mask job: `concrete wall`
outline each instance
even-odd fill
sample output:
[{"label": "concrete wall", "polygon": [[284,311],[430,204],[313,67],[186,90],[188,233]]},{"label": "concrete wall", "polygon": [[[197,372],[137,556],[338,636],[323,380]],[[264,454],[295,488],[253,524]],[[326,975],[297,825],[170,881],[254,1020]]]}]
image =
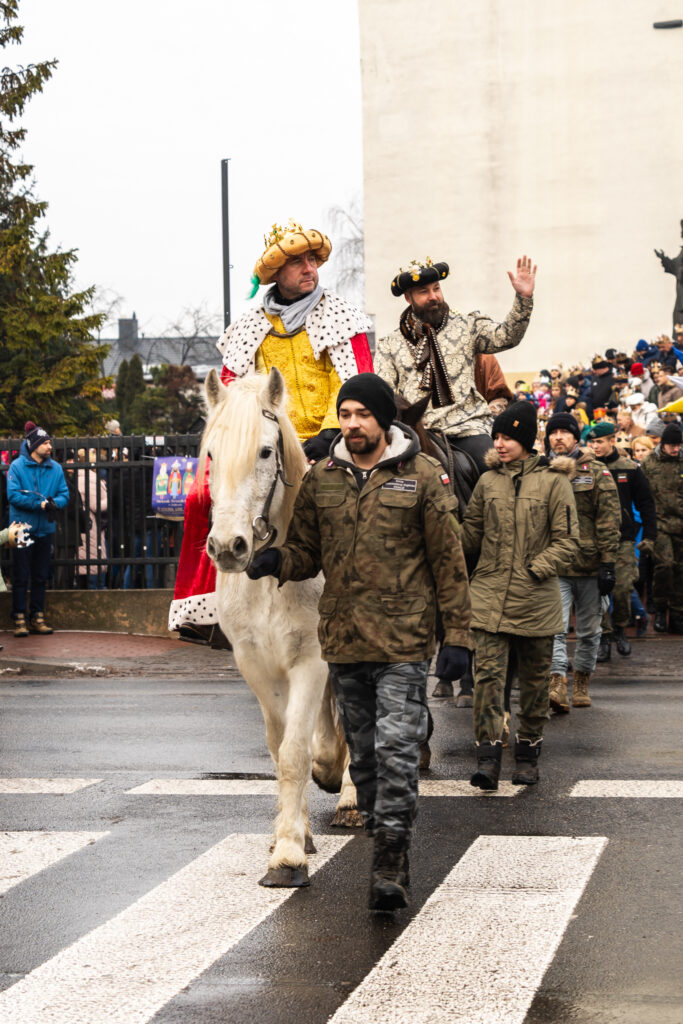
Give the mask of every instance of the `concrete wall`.
[{"label": "concrete wall", "polygon": [[[174,590],[158,589],[159,590],[46,591],[45,618],[49,625],[58,630],[91,631],[138,634],[156,636],[168,636],[168,613]],[[12,604],[11,592],[0,593],[0,620],[7,624],[3,628],[12,628],[11,614]]]},{"label": "concrete wall", "polygon": [[530,253],[539,265],[536,308],[523,347],[503,358],[504,370],[545,366],[558,358],[569,362],[611,345],[630,350],[637,339],[670,330],[675,288],[673,277],[663,272],[652,248],[676,255],[681,244],[679,224],[683,211],[683,29],[654,31],[652,22],[681,15],[670,3],[642,0],[439,0],[427,6],[407,0],[359,0],[364,116],[364,200],[367,311],[376,315],[378,338],[396,326],[404,301],[390,296],[389,281],[412,257],[448,260],[452,271],[444,290],[450,303],[465,311],[478,308],[502,319],[513,297],[506,274],[519,254]]}]

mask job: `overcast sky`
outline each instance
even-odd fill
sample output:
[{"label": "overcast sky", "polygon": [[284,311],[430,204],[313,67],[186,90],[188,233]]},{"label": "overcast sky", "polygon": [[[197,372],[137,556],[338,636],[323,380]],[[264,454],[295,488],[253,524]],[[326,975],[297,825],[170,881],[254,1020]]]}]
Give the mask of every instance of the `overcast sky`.
[{"label": "overcast sky", "polygon": [[56,58],[60,64],[42,94],[30,100],[23,122],[28,131],[23,157],[35,165],[36,195],[49,203],[47,218],[54,246],[78,249],[77,285],[96,285],[123,297],[117,316],[136,314],[146,336],[162,332],[185,309],[203,304],[223,322],[220,160],[230,157],[230,217],[233,318],[245,309],[252,269],[270,225],[293,217],[308,226],[331,229],[325,212],[334,205],[347,207],[362,190],[361,94],[356,0],[175,0],[21,0],[19,22],[25,26],[24,44],[3,51],[3,63],[12,65]]}]

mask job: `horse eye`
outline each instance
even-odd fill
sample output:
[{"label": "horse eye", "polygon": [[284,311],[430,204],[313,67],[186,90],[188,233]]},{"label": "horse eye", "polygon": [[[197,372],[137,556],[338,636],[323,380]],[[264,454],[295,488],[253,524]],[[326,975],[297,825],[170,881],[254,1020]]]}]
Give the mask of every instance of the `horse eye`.
[{"label": "horse eye", "polygon": [[259,452],[259,456],[261,459],[265,459],[269,458],[272,453],[272,448],[267,447],[263,447]]}]

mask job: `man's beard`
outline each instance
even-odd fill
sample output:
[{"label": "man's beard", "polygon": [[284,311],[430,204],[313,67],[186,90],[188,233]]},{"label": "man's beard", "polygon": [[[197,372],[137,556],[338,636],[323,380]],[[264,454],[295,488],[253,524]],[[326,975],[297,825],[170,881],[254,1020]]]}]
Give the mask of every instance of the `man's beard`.
[{"label": "man's beard", "polygon": [[[361,434],[349,435],[346,440],[348,450],[353,454],[358,454],[363,455],[370,454],[378,448],[382,439],[381,433],[374,439]],[[355,443],[352,448],[349,443],[363,441],[362,445]]]},{"label": "man's beard", "polygon": [[412,303],[413,311],[420,321],[429,325],[436,329],[441,327],[448,312],[449,306],[444,300],[440,302],[431,302],[422,307],[418,307]]}]

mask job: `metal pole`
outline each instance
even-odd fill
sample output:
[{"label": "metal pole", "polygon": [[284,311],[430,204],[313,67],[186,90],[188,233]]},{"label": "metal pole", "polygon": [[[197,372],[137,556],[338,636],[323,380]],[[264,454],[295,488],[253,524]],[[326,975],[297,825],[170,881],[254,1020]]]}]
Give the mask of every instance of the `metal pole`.
[{"label": "metal pole", "polygon": [[224,316],[224,329],[230,325],[231,319],[230,274],[229,234],[228,171],[229,158],[221,161],[222,210],[222,231],[223,265]]}]

